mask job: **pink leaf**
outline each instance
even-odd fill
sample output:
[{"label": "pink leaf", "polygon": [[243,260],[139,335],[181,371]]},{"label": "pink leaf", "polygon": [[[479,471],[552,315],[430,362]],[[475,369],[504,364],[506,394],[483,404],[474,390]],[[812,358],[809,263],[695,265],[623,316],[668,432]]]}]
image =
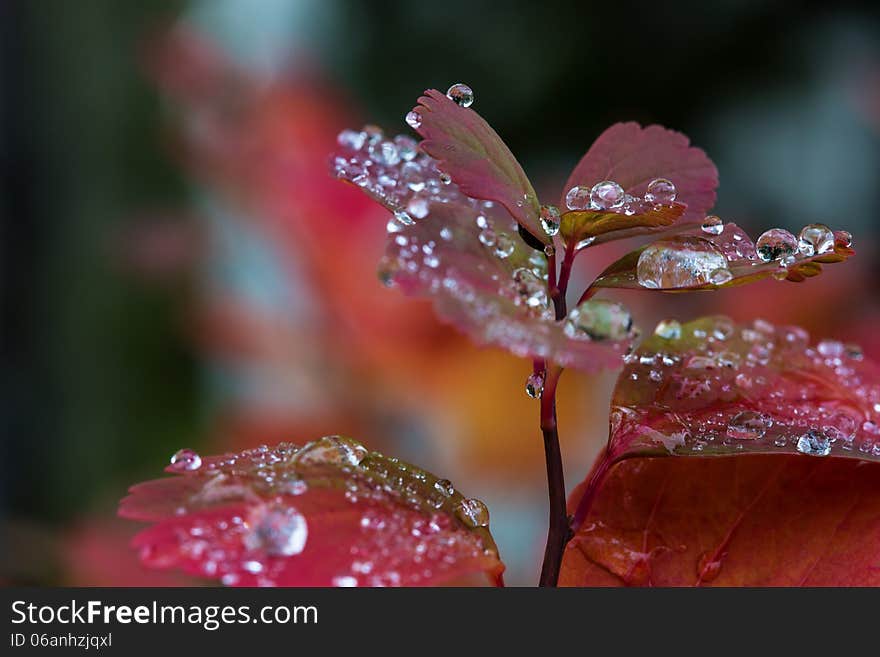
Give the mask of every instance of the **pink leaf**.
[{"label": "pink leaf", "polygon": [[419,115],[421,123],[416,129],[424,139],[420,148],[438,162],[439,168],[450,176],[464,194],[472,198],[500,202],[520,225],[535,237],[547,244],[551,241],[539,223],[539,205],[534,189],[521,167],[509,149],[486,121],[472,109],[461,107],[439,91],[430,89],[421,97],[413,111]]},{"label": "pink leaf", "polygon": [[621,185],[628,194],[642,197],[651,179],[666,178],[674,183],[676,190],[675,200],[688,206],[681,219],[683,223],[701,221],[715,201],[718,182],[718,173],[713,163],[701,149],[691,146],[688,137],[654,124],[643,128],[636,122],[614,124],[599,136],[572,172],[562,192],[560,207],[565,207],[565,194],[573,187],[580,185],[591,187],[602,180],[612,180]]},{"label": "pink leaf", "polygon": [[408,586],[471,581],[467,578],[484,572],[493,583],[500,583],[503,567],[488,529],[488,511],[480,501],[463,497],[447,480],[441,480],[415,466],[371,452],[352,439],[330,436],[301,447],[286,443],[200,460],[191,454],[167,469],[179,476],[137,484],[121,503],[119,512],[122,517],[156,523],[138,534],[133,542],[146,566],[179,569],[190,574],[219,580],[226,585],[246,586]]}]

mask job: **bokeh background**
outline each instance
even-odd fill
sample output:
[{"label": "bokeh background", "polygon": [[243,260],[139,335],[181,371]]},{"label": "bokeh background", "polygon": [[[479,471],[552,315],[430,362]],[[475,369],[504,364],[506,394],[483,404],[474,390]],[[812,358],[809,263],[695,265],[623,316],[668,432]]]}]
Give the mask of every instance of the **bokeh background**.
[{"label": "bokeh background", "polygon": [[[880,188],[880,17],[876,3],[754,2],[487,2],[480,0],[357,2],[341,0],[171,0],[159,2],[35,2],[0,2],[0,149],[4,184],[0,205],[0,284],[3,314],[0,373],[0,582],[6,584],[143,585],[187,582],[174,574],[143,571],[126,545],[138,527],[115,519],[115,504],[130,483],[157,476],[173,452],[186,445],[207,454],[340,432],[451,478],[461,490],[486,500],[511,585],[536,582],[546,521],[544,468],[536,405],[522,390],[530,365],[500,351],[480,349],[434,319],[428,306],[380,287],[374,273],[384,238],[384,212],[327,175],[327,157],[341,128],[371,122],[405,133],[403,117],[423,89],[464,81],[476,90],[476,108],[509,143],[540,191],[555,199],[570,169],[600,131],[617,120],[656,122],[684,131],[716,161],[722,178],[717,213],[756,234],[772,226],[796,230],[814,220],[853,232],[858,257],[800,286],[775,281],[710,295],[668,296],[621,292],[644,328],[665,316],[685,318],[708,312],[802,324],[813,332],[862,343],[869,355],[880,356],[876,249]],[[614,374],[587,376],[567,372],[560,387],[560,422],[569,489],[584,477],[607,431],[607,407]],[[619,247],[608,245],[582,264],[581,279],[618,256]]]}]

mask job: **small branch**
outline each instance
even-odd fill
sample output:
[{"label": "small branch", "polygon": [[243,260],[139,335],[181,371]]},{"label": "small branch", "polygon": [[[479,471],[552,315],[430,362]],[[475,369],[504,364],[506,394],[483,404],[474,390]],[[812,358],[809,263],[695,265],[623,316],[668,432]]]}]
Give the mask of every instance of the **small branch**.
[{"label": "small branch", "polygon": [[547,371],[541,401],[541,427],[544,443],[548,483],[549,505],[549,528],[539,585],[543,587],[553,587],[557,585],[564,549],[571,535],[566,509],[564,474],[557,428],[556,407],[556,387],[562,369],[552,368]]}]

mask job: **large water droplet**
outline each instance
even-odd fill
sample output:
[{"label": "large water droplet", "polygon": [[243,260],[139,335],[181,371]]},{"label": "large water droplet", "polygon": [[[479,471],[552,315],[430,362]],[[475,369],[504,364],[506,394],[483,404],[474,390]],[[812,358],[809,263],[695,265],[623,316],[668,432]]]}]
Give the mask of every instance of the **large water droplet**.
[{"label": "large water droplet", "polygon": [[822,224],[811,224],[804,227],[799,234],[798,243],[798,247],[801,253],[805,256],[811,256],[825,254],[834,250],[835,242],[835,237],[831,229]]},{"label": "large water droplet", "polygon": [[406,123],[413,129],[417,129],[421,126],[422,118],[419,112],[415,110],[411,110],[413,111],[408,112],[405,118]]},{"label": "large water droplet", "polygon": [[715,236],[722,234],[724,227],[723,219],[715,215],[707,215],[705,218],[701,226],[702,231],[708,234]]},{"label": "large water droplet", "polygon": [[448,98],[460,106],[466,108],[471,106],[474,101],[474,92],[468,85],[461,83],[456,83],[449,88],[446,94]]},{"label": "large water droplet", "polygon": [[457,517],[470,527],[485,527],[489,525],[489,510],[483,502],[474,498],[463,499],[456,510]]},{"label": "large water droplet", "polygon": [[812,430],[806,433],[799,438],[796,445],[797,450],[802,453],[814,456],[827,456],[831,451],[832,445],[831,441],[823,432]]},{"label": "large water droplet", "polygon": [[759,412],[751,411],[742,411],[734,416],[730,421],[727,430],[727,435],[732,438],[739,440],[754,440],[763,437],[770,425],[769,419]]},{"label": "large water droplet", "polygon": [[617,182],[606,180],[598,183],[593,186],[590,192],[590,200],[592,207],[598,210],[609,210],[619,208],[623,205],[626,200],[626,195],[624,190]]},{"label": "large water droplet", "polygon": [[543,229],[548,236],[555,236],[559,231],[561,220],[559,210],[555,206],[543,205],[540,209],[540,222]]},{"label": "large water droplet", "polygon": [[288,506],[263,504],[254,508],[248,517],[247,523],[250,529],[249,533],[245,535],[244,540],[245,546],[251,550],[264,550],[270,555],[293,556],[302,552],[306,545],[308,534],[308,526],[305,517],[293,507]]},{"label": "large water droplet", "polygon": [[178,472],[190,471],[194,471],[201,468],[202,460],[199,454],[191,449],[185,448],[176,452],[170,459],[171,469]]},{"label": "large water droplet", "polygon": [[757,253],[760,259],[765,262],[769,262],[782,259],[792,255],[797,251],[798,246],[798,242],[794,235],[786,230],[775,228],[764,232],[758,239],[755,244]]},{"label": "large water droplet", "polygon": [[728,268],[724,267],[712,271],[709,276],[709,282],[715,285],[722,285],[733,279],[733,273]]},{"label": "large water droplet", "polygon": [[663,204],[671,204],[676,199],[676,189],[674,184],[667,179],[663,178],[653,179],[648,185],[644,197],[645,201],[652,203]]},{"label": "large water droplet", "polygon": [[324,464],[358,466],[367,455],[369,450],[356,440],[342,436],[326,436],[305,445],[294,457],[296,462],[303,465]]},{"label": "large water droplet", "polygon": [[845,247],[851,247],[853,243],[853,237],[851,233],[844,230],[835,231],[835,244]]},{"label": "large water droplet", "polygon": [[570,210],[578,211],[588,209],[590,206],[590,199],[591,191],[589,187],[583,185],[579,185],[571,188],[566,195],[566,207]]},{"label": "large water droplet", "polygon": [[544,377],[542,373],[534,373],[534,372],[527,377],[525,388],[526,392],[529,397],[535,399],[540,398],[543,392],[544,382]]},{"label": "large water droplet", "polygon": [[679,288],[703,285],[711,282],[711,274],[720,269],[727,269],[727,260],[720,250],[707,240],[699,237],[683,236],[660,241],[650,245],[641,253],[637,266],[637,275],[639,284],[646,288],[657,289]]},{"label": "large water droplet", "polygon": [[563,330],[567,336],[576,339],[589,339],[598,341],[609,340],[615,341],[624,339],[629,336],[632,329],[632,317],[625,307],[618,303],[603,299],[592,299],[584,302],[569,312],[566,318]]}]

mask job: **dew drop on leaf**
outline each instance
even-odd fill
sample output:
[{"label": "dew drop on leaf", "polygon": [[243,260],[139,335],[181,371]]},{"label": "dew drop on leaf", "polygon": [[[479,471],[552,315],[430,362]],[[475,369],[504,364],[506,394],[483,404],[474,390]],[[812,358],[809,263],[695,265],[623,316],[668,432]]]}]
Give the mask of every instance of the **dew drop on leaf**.
[{"label": "dew drop on leaf", "polygon": [[183,448],[174,454],[170,459],[171,469],[177,472],[194,471],[199,469],[202,464],[202,459],[198,453],[191,449]]},{"label": "dew drop on leaf", "polygon": [[269,504],[263,504],[254,508],[249,515],[247,521],[249,532],[244,539],[245,546],[251,550],[262,550],[271,555],[291,556],[300,554],[305,547],[308,536],[308,526],[305,518],[295,507]]},{"label": "dew drop on leaf", "polygon": [[765,262],[769,262],[782,259],[795,254],[798,248],[798,241],[793,234],[783,229],[775,228],[764,232],[757,240],[755,244],[758,257]]},{"label": "dew drop on leaf", "polygon": [[753,411],[742,411],[734,416],[730,421],[727,430],[727,435],[731,438],[739,440],[755,440],[764,436],[770,425],[769,419],[759,412]]},{"label": "dew drop on leaf", "polygon": [[584,302],[569,312],[566,318],[563,330],[568,337],[575,339],[586,339],[599,341],[608,340],[616,341],[624,339],[630,335],[632,328],[632,317],[625,307],[618,303],[603,299],[592,299]]},{"label": "dew drop on leaf", "polygon": [[474,92],[468,85],[461,83],[457,83],[450,86],[446,94],[448,98],[460,106],[466,108],[471,106],[474,101]]},{"label": "dew drop on leaf", "polygon": [[721,269],[727,269],[728,261],[718,248],[706,239],[693,236],[683,236],[659,241],[646,247],[640,255],[637,266],[637,278],[640,285],[652,289],[669,289],[704,285],[711,282],[711,273]]},{"label": "dew drop on leaf", "polygon": [[506,259],[514,253],[515,247],[515,241],[506,233],[498,233],[495,243],[495,255],[502,259]]},{"label": "dew drop on leaf", "polygon": [[421,126],[422,120],[421,115],[417,111],[413,110],[408,112],[405,118],[406,123],[413,129],[417,129]]},{"label": "dew drop on leaf", "polygon": [[831,451],[832,444],[830,438],[822,432],[814,430],[810,430],[798,438],[796,445],[797,450],[802,453],[813,456],[827,456]]},{"label": "dew drop on leaf", "polygon": [[489,523],[489,510],[483,502],[475,498],[467,498],[462,500],[456,510],[457,517],[470,527],[486,527]]},{"label": "dew drop on leaf", "polygon": [[722,234],[724,230],[724,223],[722,219],[715,215],[707,215],[705,218],[701,226],[702,231],[710,235],[716,236]]},{"label": "dew drop on leaf", "polygon": [[446,497],[451,497],[455,492],[454,486],[450,480],[446,479],[440,479],[434,483],[434,488]]},{"label": "dew drop on leaf", "polygon": [[835,235],[828,226],[821,224],[811,224],[804,227],[801,231],[798,238],[798,247],[801,254],[805,256],[811,256],[825,254],[834,250],[835,242]]},{"label": "dew drop on leaf", "polygon": [[624,190],[617,182],[606,180],[595,184],[590,191],[590,198],[591,206],[598,210],[609,210],[619,208],[623,205],[626,200],[626,195]]},{"label": "dew drop on leaf", "polygon": [[681,338],[682,334],[682,325],[676,320],[662,320],[657,325],[654,331],[654,334],[666,340],[676,340]]},{"label": "dew drop on leaf", "polygon": [[727,267],[723,267],[712,271],[709,276],[709,282],[715,285],[722,285],[732,280],[733,276],[732,272]]},{"label": "dew drop on leaf", "polygon": [[659,178],[652,180],[648,185],[644,197],[645,201],[652,203],[663,204],[671,204],[676,199],[676,190],[675,186],[670,180],[663,178]]},{"label": "dew drop on leaf", "polygon": [[369,452],[365,446],[353,439],[341,436],[327,436],[306,444],[294,457],[299,464],[324,464],[358,466]]},{"label": "dew drop on leaf", "polygon": [[841,230],[839,231],[835,231],[835,243],[848,248],[852,246],[853,242],[853,238],[851,233],[847,231]]},{"label": "dew drop on leaf", "polygon": [[566,207],[570,210],[576,211],[581,210],[585,210],[590,208],[590,203],[591,191],[589,187],[581,185],[570,188],[566,195]]}]

